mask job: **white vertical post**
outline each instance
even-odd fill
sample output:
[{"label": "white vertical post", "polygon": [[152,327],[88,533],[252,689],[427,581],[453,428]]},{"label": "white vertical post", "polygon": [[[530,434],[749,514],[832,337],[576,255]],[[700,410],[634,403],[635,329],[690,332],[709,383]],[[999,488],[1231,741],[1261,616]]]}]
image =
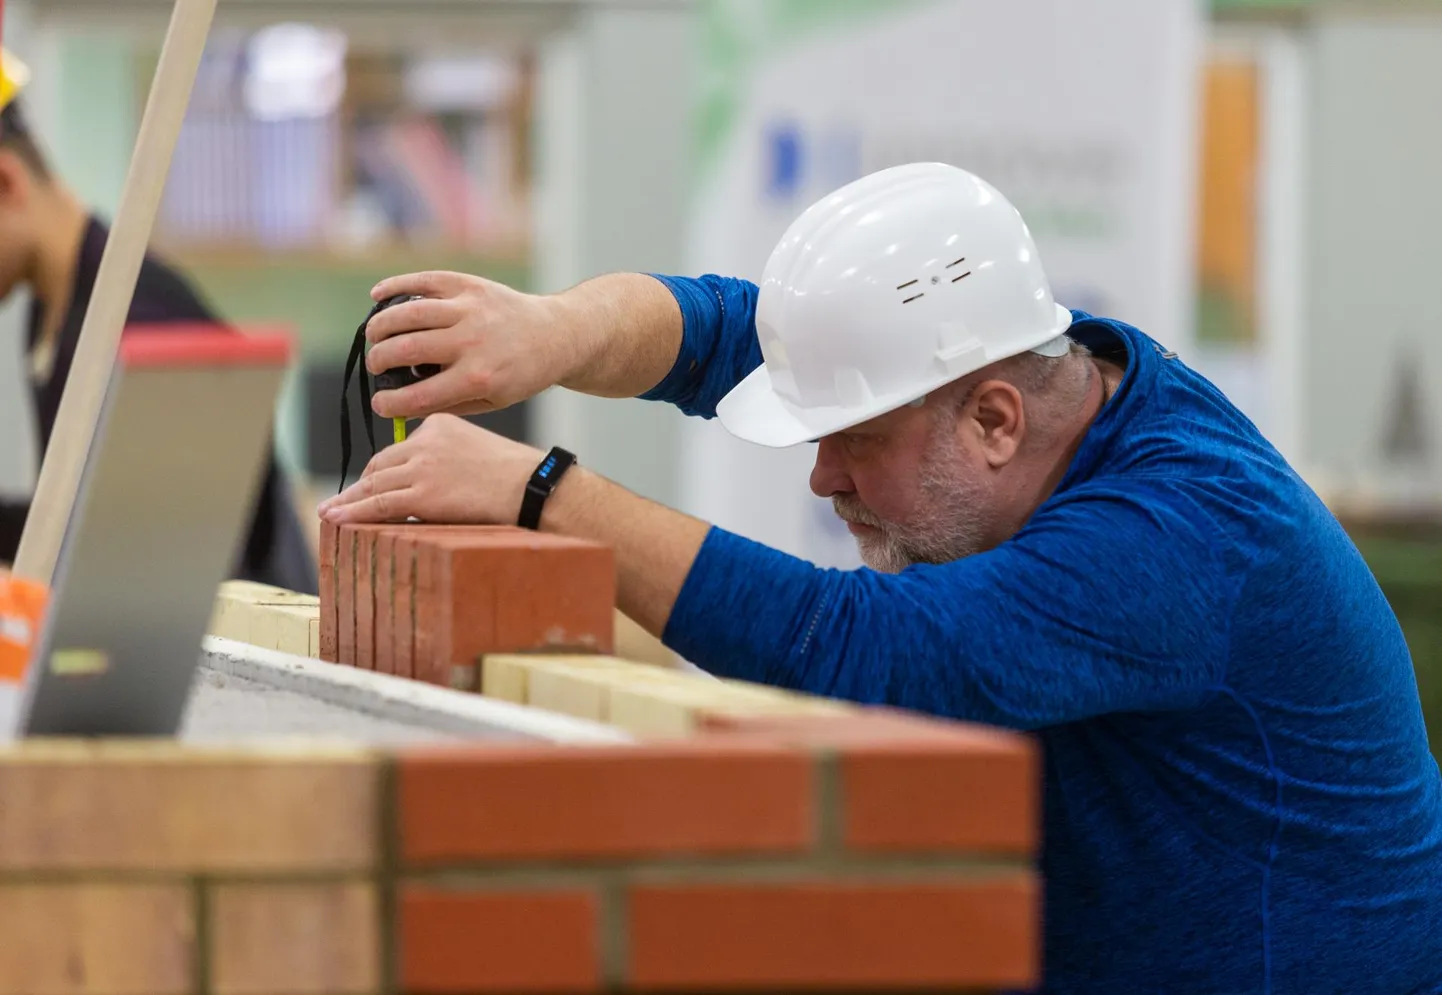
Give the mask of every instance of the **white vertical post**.
[{"label": "white vertical post", "polygon": [[[596,3],[580,11],[568,31],[548,41],[542,50],[538,113],[540,186],[536,220],[537,290],[555,291],[601,273],[620,271],[677,271],[683,264],[683,243],[690,187],[695,12],[688,5],[631,7]],[[598,399],[554,389],[537,399],[536,443],[572,447],[590,467],[655,500],[674,504],[678,486],[676,426],[682,417],[665,406],[638,401]]]},{"label": "white vertical post", "polygon": [[1262,348],[1267,380],[1269,438],[1285,458],[1301,472],[1305,449],[1303,407],[1305,314],[1304,258],[1307,193],[1307,99],[1304,57],[1300,42],[1291,31],[1279,29],[1267,33],[1261,46],[1264,93],[1261,136],[1259,283],[1259,326],[1264,330]]}]

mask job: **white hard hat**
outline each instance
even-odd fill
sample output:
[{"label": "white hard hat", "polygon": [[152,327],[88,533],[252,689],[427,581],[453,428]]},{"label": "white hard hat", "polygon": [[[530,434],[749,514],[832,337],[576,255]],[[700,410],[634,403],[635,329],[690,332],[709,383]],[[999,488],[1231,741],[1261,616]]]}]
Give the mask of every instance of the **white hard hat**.
[{"label": "white hard hat", "polygon": [[1070,311],[1055,302],[1029,231],[1017,210],[991,185],[962,169],[939,163],[917,163],[885,169],[848,184],[810,207],[791,225],[771,255],[760,283],[755,319],[764,362],[719,402],[716,415],[726,429],[743,440],[783,448],[840,431],[922,398],[932,390],[1004,358],[1028,351],[1059,357],[1069,350]]}]

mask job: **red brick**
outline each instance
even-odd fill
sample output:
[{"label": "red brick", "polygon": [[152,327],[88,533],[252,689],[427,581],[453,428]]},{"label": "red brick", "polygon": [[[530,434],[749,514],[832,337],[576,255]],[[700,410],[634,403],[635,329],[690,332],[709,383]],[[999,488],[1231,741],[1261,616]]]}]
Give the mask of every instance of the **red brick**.
[{"label": "red brick", "polygon": [[336,561],[337,584],[336,589],[337,619],[337,661],[343,664],[354,665],[356,660],[355,593],[355,554],[358,532],[355,526],[347,525],[340,528]]},{"label": "red brick", "polygon": [[878,708],[852,717],[767,718],[732,722],[714,740],[721,742],[761,739],[837,753],[840,772],[840,838],[848,849],[864,852],[917,852],[950,851],[1028,855],[1038,850],[1040,829],[1040,749],[1030,737],[1013,732]]},{"label": "red brick", "polygon": [[436,558],[434,548],[423,543],[421,535],[415,535],[410,539],[413,562],[413,628],[412,651],[408,676],[422,680],[430,673],[430,662],[435,656],[434,647],[438,627],[441,623],[439,599],[436,594]]},{"label": "red brick", "polygon": [[843,750],[840,760],[842,803],[841,842],[850,850],[862,852],[958,851],[1029,855],[1038,851],[1040,832],[1040,759],[1037,749],[986,750],[961,742],[953,744],[883,743]]},{"label": "red brick", "polygon": [[814,763],[806,754],[761,744],[677,743],[640,747],[489,747],[454,749],[418,748],[401,755],[397,793],[400,857],[413,866],[432,866],[475,860],[510,858],[599,858],[694,853],[794,852],[808,850],[814,842]]},{"label": "red brick", "polygon": [[614,556],[609,548],[595,543],[519,530],[507,530],[486,535],[428,533],[417,536],[418,594],[417,631],[430,630],[427,639],[417,639],[414,676],[437,683],[448,683],[452,665],[474,663],[485,653],[538,650],[611,653],[614,640],[615,577]]},{"label": "red brick", "polygon": [[373,670],[384,673],[394,673],[394,562],[395,532],[388,529],[377,534],[375,539],[373,597],[374,602],[373,615],[374,643]]},{"label": "red brick", "polygon": [[[499,596],[493,648],[481,650],[486,653],[537,648],[569,649],[611,654],[614,648],[614,616],[616,601],[616,571],[613,551],[600,544],[556,537],[531,536],[517,539],[494,563],[483,563],[476,557],[458,556],[452,560],[456,588],[449,592],[459,605],[469,585],[478,585],[482,574],[492,586],[504,578],[504,585],[495,587]],[[457,639],[456,654],[462,660],[473,659],[467,646]]]},{"label": "red brick", "polygon": [[320,616],[319,639],[319,653],[321,659],[331,662],[337,661],[337,567],[336,558],[338,550],[339,530],[336,525],[323,520],[321,524],[318,556]]},{"label": "red brick", "polygon": [[375,603],[374,578],[376,565],[375,550],[376,530],[367,529],[358,533],[356,545],[356,588],[355,593],[356,665],[362,669],[375,670]]},{"label": "red brick", "polygon": [[930,987],[1033,986],[1039,979],[1039,890],[1034,879],[1021,872],[1001,878],[904,883],[821,881],[748,884],[694,884],[635,886],[630,893],[628,990],[662,990],[831,988],[875,990]]},{"label": "red brick", "polygon": [[599,903],[595,895],[584,890],[464,893],[408,885],[401,888],[398,912],[399,952],[399,988],[410,995],[437,995],[441,993],[536,992],[591,992],[601,990],[598,914]]},{"label": "red brick", "polygon": [[394,606],[392,623],[393,667],[391,673],[408,677],[412,676],[415,630],[415,545],[413,537],[406,533],[397,533],[393,541],[393,558],[394,580],[392,601]]},{"label": "red brick", "polygon": [[[439,532],[446,535],[483,534],[516,530],[503,527],[408,524],[387,529],[386,534],[391,536],[394,575],[392,593],[391,639],[393,650],[392,674],[413,677],[417,642],[416,612],[434,599],[415,599],[417,572],[416,538],[422,535]],[[432,637],[433,627],[427,627],[419,638],[426,650]],[[430,564],[426,564],[426,574],[429,585]]]}]

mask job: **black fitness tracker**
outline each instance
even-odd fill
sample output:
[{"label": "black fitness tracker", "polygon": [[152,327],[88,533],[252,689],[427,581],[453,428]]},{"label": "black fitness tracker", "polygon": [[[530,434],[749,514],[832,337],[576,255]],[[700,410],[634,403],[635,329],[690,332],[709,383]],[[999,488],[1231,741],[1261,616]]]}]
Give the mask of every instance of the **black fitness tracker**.
[{"label": "black fitness tracker", "polygon": [[575,454],[555,446],[537,467],[527,484],[525,491],[517,526],[535,531],[539,526],[543,506],[562,476],[576,461]]}]

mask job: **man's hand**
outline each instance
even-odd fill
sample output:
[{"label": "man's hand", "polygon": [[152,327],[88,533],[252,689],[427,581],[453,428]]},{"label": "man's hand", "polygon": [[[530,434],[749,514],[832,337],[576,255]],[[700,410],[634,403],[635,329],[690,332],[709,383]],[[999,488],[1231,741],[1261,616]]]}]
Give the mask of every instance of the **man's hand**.
[{"label": "man's hand", "polygon": [[402,522],[413,516],[427,523],[515,525],[527,482],[544,455],[533,448],[505,438],[450,415],[435,415],[427,419],[409,439],[378,452],[355,484],[319,505],[319,515],[331,523]]},{"label": "man's hand", "polygon": [[[319,505],[320,516],[334,524],[402,522],[413,516],[427,523],[516,525],[526,485],[544,454],[446,414],[428,418],[409,440],[379,451],[355,484]],[[577,464],[562,477],[543,510],[541,530],[603,543],[615,550],[619,608],[653,635],[661,637],[675,602],[710,528],[706,523],[644,499]]]},{"label": "man's hand", "polygon": [[434,413],[477,414],[503,408],[527,399],[556,384],[586,362],[586,345],[581,334],[568,328],[557,298],[527,294],[483,278],[448,272],[426,272],[385,279],[371,291],[377,302],[399,295],[419,295],[428,299],[391,306],[370,320],[366,335],[372,346],[365,362],[372,375],[392,368],[436,364],[443,368],[437,375],[401,389],[380,391],[373,396],[373,410],[384,418],[420,418]]},{"label": "man's hand", "polygon": [[400,367],[434,364],[443,368],[437,375],[401,389],[377,392],[372,409],[384,418],[417,418],[436,413],[480,414],[521,402],[555,385],[605,397],[635,397],[659,383],[675,362],[681,345],[682,319],[676,300],[660,281],[642,274],[608,274],[556,295],[530,295],[482,278],[447,272],[426,272],[385,279],[371,291],[377,301],[404,294],[426,297],[386,309],[369,321],[367,367],[373,374]]}]

